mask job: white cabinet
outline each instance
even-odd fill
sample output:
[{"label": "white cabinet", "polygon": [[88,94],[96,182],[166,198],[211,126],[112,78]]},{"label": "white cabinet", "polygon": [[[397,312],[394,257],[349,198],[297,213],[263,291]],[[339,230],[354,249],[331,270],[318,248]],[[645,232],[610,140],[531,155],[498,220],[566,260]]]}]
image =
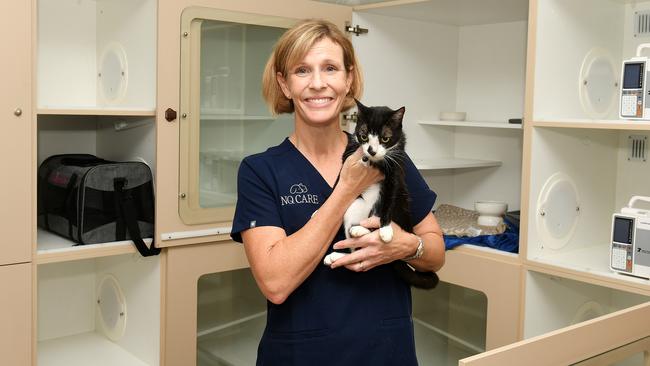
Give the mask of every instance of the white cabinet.
[{"label": "white cabinet", "polygon": [[38,0],[38,19],[37,104],[40,111],[116,109],[120,110],[153,111],[155,106],[156,50],[156,0],[123,1],[87,0],[78,1],[74,0]]},{"label": "white cabinet", "polygon": [[[361,5],[354,8],[352,24],[368,29],[368,33],[351,37],[364,72],[365,86],[362,101],[367,105],[387,105],[393,108],[406,106],[404,124],[407,137],[407,151],[438,196],[437,204],[446,203],[472,209],[476,200],[498,200],[508,202],[510,210],[518,210],[520,205],[522,133],[521,125],[509,124],[507,120],[523,118],[525,82],[527,24],[527,1],[495,1],[488,10],[481,1],[470,1],[459,7],[443,1],[424,1]],[[466,112],[466,121],[439,121],[440,113],[450,111]]]},{"label": "white cabinet", "polygon": [[[92,0],[35,1],[36,49],[36,95],[37,114],[32,139],[36,156],[29,165],[35,175],[39,165],[50,155],[70,153],[90,154],[113,161],[139,161],[147,163],[156,174],[156,38],[157,0],[117,1]],[[33,363],[40,365],[160,365],[161,257],[141,258],[131,241],[85,245],[76,245],[71,241],[40,229],[33,229],[37,232],[34,253],[34,264],[37,276],[34,302],[36,358]]]},{"label": "white cabinet", "polygon": [[37,362],[38,366],[81,365],[95,365],[154,366],[160,364],[160,322],[161,296],[160,261],[158,257],[144,258],[137,253],[109,257],[38,265],[38,274],[37,307]]},{"label": "white cabinet", "polygon": [[[246,262],[245,254],[242,245],[232,242],[223,242],[218,244],[203,244],[170,248],[167,259],[169,284],[166,295],[167,301],[165,360],[169,365],[254,365],[257,349],[266,321],[266,301],[259,291]],[[468,286],[443,282],[433,291],[413,291],[413,309],[417,356],[421,364],[455,364],[458,359],[482,352],[492,340],[487,339],[486,328],[494,326],[488,312],[489,302],[500,302],[498,286],[477,286],[478,282],[470,282]],[[497,278],[508,284],[510,280],[501,276],[507,273],[512,274],[509,268],[496,274]],[[455,281],[456,274],[452,272],[445,275]],[[498,329],[494,329],[492,334],[500,333]],[[518,282],[517,275],[511,279]]]},{"label": "white cabinet", "polygon": [[650,297],[582,282],[534,271],[528,271],[526,277],[526,283],[524,325],[524,339],[532,338],[558,329],[577,324],[617,311],[650,301]]},{"label": "white cabinet", "polygon": [[528,213],[526,247],[521,249],[527,259],[536,265],[563,270],[606,286],[614,284],[626,286],[631,290],[647,293],[650,288],[649,281],[613,273],[609,268],[609,250],[611,239],[612,214],[619,211],[635,195],[650,196],[646,183],[650,177],[647,155],[648,122],[618,119],[621,61],[635,56],[637,45],[650,41],[650,37],[639,25],[637,18],[650,11],[650,1],[577,1],[531,1],[534,29],[530,37],[532,61],[529,68],[529,104],[525,115],[531,122],[525,132],[527,136],[524,181],[528,183],[523,189]]},{"label": "white cabinet", "polygon": [[609,252],[611,241],[612,214],[619,211],[635,195],[650,195],[646,182],[650,179],[650,169],[646,160],[633,158],[634,149],[632,139],[647,138],[648,131],[607,130],[582,128],[567,128],[535,127],[532,132],[530,171],[529,205],[530,209],[528,224],[527,258],[532,261],[588,273],[609,281],[613,280],[637,287],[648,288],[648,281],[613,273],[609,268]]},{"label": "white cabinet", "polygon": [[[155,177],[156,169],[155,126],[156,30],[157,4],[155,0],[119,1],[90,0],[74,1],[38,0],[36,4],[36,86],[37,119],[35,132],[36,152],[34,171],[47,157],[58,154],[75,153],[91,154],[111,161],[139,161],[148,163]],[[105,246],[92,245],[72,248],[74,243],[39,229],[36,240],[36,261],[40,263],[92,257],[98,255],[134,252],[132,243],[113,243],[110,250]]]}]

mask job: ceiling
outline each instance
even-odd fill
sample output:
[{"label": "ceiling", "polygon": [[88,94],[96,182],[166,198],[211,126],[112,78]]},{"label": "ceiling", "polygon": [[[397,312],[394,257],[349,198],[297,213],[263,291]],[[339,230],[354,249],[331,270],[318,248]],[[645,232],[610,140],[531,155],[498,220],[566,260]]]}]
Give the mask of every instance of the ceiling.
[{"label": "ceiling", "polygon": [[[403,18],[440,23],[450,25],[473,25],[499,23],[528,20],[528,0],[438,0],[408,1],[360,0],[319,0],[317,1],[353,6],[359,11]],[[404,5],[394,5],[400,3]],[[383,5],[379,3],[388,3]]]}]

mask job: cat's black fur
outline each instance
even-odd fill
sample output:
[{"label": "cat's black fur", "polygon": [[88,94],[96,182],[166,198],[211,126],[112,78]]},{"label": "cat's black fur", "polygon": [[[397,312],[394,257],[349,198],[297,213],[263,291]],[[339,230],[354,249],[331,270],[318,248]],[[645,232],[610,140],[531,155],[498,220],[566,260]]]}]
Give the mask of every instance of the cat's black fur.
[{"label": "cat's black fur", "polygon": [[[413,234],[413,225],[410,210],[410,199],[405,179],[405,171],[404,166],[406,137],[402,129],[402,120],[405,110],[404,106],[396,111],[386,107],[367,107],[357,101],[358,112],[355,133],[344,153],[343,160],[355,152],[361,145],[360,141],[370,133],[380,137],[385,136],[390,136],[390,140],[386,142],[380,142],[383,146],[390,149],[382,160],[374,162],[364,155],[364,160],[381,171],[386,178],[380,183],[380,196],[369,216],[379,216],[381,228],[394,221],[401,229]],[[413,270],[407,263],[398,259],[391,264],[399,276],[409,284],[417,288],[430,289],[435,287],[440,282],[435,272],[421,272]]]}]

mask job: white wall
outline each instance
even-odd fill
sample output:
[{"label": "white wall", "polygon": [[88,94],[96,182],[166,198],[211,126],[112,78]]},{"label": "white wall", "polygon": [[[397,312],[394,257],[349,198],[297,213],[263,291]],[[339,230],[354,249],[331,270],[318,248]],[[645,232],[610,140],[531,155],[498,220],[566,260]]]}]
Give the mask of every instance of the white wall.
[{"label": "white wall", "polygon": [[458,67],[458,82],[456,98],[457,111],[466,111],[468,120],[507,122],[509,118],[523,118],[527,35],[527,21],[514,22],[460,27],[459,32]]},{"label": "white wall", "polygon": [[[509,118],[523,118],[527,33],[527,21],[460,27],[459,33],[457,105],[456,110],[467,112],[467,120],[490,121],[506,123]],[[462,207],[473,209],[473,203],[478,200],[495,200],[507,202],[510,210],[518,210],[520,206],[520,198],[522,130],[462,128],[456,128],[454,152],[455,157],[476,158],[502,161],[502,166],[495,168],[460,170],[454,176],[454,189],[453,202]]]}]

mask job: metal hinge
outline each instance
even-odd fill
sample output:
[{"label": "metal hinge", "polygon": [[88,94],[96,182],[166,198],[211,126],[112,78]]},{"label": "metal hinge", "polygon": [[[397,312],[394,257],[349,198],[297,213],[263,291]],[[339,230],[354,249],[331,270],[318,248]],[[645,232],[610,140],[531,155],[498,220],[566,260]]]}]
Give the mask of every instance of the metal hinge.
[{"label": "metal hinge", "polygon": [[354,112],[347,114],[343,114],[342,117],[340,124],[342,128],[347,129],[349,125],[349,123],[357,123],[357,113],[355,110]]},{"label": "metal hinge", "polygon": [[357,36],[361,35],[359,34],[364,34],[368,33],[368,29],[366,28],[362,28],[358,25],[355,25],[354,27],[348,24],[346,24],[345,29],[346,32],[353,33]]},{"label": "metal hinge", "polygon": [[356,123],[357,121],[357,117],[358,115],[356,111],[355,112],[348,114],[343,114],[343,116],[342,116],[345,123],[349,122],[353,122]]}]

